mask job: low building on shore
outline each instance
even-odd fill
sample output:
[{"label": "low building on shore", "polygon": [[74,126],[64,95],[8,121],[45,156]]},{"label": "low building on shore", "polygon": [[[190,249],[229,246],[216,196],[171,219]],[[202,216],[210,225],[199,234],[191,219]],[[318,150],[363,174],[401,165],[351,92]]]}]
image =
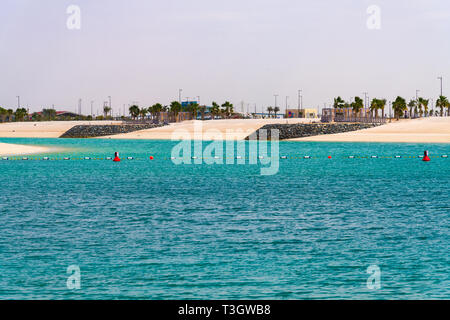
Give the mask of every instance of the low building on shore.
[{"label": "low building on shore", "polygon": [[286,118],[305,118],[312,119],[317,118],[317,110],[312,108],[304,108],[302,109],[287,109],[286,112]]}]

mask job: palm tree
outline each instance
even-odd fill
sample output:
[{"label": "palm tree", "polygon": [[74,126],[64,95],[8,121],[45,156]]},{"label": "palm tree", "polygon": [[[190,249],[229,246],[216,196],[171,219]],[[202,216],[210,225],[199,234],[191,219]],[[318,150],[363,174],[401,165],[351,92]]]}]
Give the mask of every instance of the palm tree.
[{"label": "palm tree", "polygon": [[138,106],[137,105],[133,105],[129,107],[129,112],[133,119],[135,119],[139,116],[140,112],[140,110]]},{"label": "palm tree", "polygon": [[42,119],[42,115],[36,112],[34,112],[31,116],[32,120],[35,121],[41,121]]},{"label": "palm tree", "polygon": [[163,108],[163,106],[159,103],[155,103],[157,104],[152,105],[149,109],[153,116],[154,119],[156,115],[157,120],[159,121],[160,116],[160,112],[162,112]]},{"label": "palm tree", "polygon": [[270,106],[267,108],[267,110],[269,114],[269,119],[271,116],[271,114],[274,110],[274,108]]},{"label": "palm tree", "polygon": [[376,119],[378,115],[378,111],[379,105],[378,99],[374,98],[371,102],[370,108],[371,112],[375,113],[374,114],[374,118]]},{"label": "palm tree", "polygon": [[392,107],[394,111],[394,113],[397,119],[398,120],[403,113],[407,110],[406,100],[403,98],[399,96],[398,96],[394,102],[393,101]]},{"label": "palm tree", "polygon": [[[421,97],[418,99],[418,103],[420,111],[421,116],[423,115],[428,116],[428,109],[429,99],[425,99]],[[422,110],[422,106],[423,108],[425,110]]]},{"label": "palm tree", "polygon": [[108,114],[111,110],[112,109],[108,106],[106,104],[103,108],[104,113],[105,117],[106,118]]},{"label": "palm tree", "polygon": [[339,95],[338,97],[334,99],[334,105],[333,103],[334,108],[343,108],[345,104],[345,102]]},{"label": "palm tree", "polygon": [[211,118],[215,119],[220,113],[220,107],[216,102],[212,102],[211,113],[213,117]]},{"label": "palm tree", "polygon": [[8,121],[10,122],[12,121],[12,117],[14,113],[15,112],[11,109],[8,109],[7,111]]},{"label": "palm tree", "polygon": [[14,116],[15,114],[15,120],[18,121],[23,121],[25,117],[27,114],[27,110],[24,108],[19,108],[15,111]]},{"label": "palm tree", "polygon": [[364,108],[364,104],[362,99],[360,97],[356,96],[355,99],[355,101],[350,104],[351,108],[352,108],[355,115],[355,118],[360,111],[360,110]]},{"label": "palm tree", "polygon": [[436,102],[436,106],[440,108],[440,115],[442,118],[443,114],[443,109],[445,108],[449,108],[450,111],[450,104],[446,96],[440,96]]},{"label": "palm tree", "polygon": [[191,113],[194,120],[198,119],[197,118],[198,113],[199,109],[199,107],[198,103],[194,102],[195,103],[190,103],[188,107],[188,109]]},{"label": "palm tree", "polygon": [[229,117],[234,113],[233,106],[234,105],[227,101],[226,102],[222,104],[222,110],[225,114],[227,118],[231,118]]},{"label": "palm tree", "polygon": [[144,121],[147,114],[149,111],[149,110],[145,108],[141,108],[139,111],[139,115],[142,117],[142,121],[143,119]]},{"label": "palm tree", "polygon": [[273,109],[275,118],[277,117],[277,113],[281,110],[280,109],[279,107],[275,107]]},{"label": "palm tree", "polygon": [[0,108],[0,115],[2,122],[5,122],[7,114],[7,110],[1,107]]},{"label": "palm tree", "polygon": [[178,113],[181,112],[182,108],[182,105],[177,101],[172,101],[170,105],[170,111],[174,114],[175,118],[175,121],[177,121]]},{"label": "palm tree", "polygon": [[53,120],[56,116],[56,110],[52,109],[43,109],[42,111],[42,115],[45,120]]},{"label": "palm tree", "polygon": [[377,99],[377,105],[378,105],[377,109],[380,109],[382,113],[382,119],[384,119],[384,112],[386,104],[386,99]]},{"label": "palm tree", "polygon": [[413,99],[412,98],[408,104],[409,110],[410,115],[409,113],[410,118],[412,118],[413,110],[415,107],[416,109],[417,101]]},{"label": "palm tree", "polygon": [[200,106],[199,105],[199,109],[201,114],[201,120],[204,120],[204,116],[206,111],[206,106],[204,105]]}]

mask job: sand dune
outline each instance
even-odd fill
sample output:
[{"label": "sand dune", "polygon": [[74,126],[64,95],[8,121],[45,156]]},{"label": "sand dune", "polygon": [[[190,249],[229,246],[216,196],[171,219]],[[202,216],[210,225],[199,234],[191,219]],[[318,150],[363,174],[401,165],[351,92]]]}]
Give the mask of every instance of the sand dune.
[{"label": "sand dune", "polygon": [[388,142],[411,143],[450,143],[450,117],[438,118],[427,118],[408,120],[410,119],[397,121],[381,126],[374,128],[351,132],[302,138],[290,139],[290,141],[315,141],[338,142]]}]

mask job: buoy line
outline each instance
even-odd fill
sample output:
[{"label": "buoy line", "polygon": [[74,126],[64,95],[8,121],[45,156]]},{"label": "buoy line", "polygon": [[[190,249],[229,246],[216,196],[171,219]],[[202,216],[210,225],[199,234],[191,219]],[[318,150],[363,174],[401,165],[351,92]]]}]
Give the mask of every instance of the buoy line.
[{"label": "buoy line", "polygon": [[[334,157],[331,155],[326,156],[296,155],[280,155],[279,158],[283,160],[301,160],[324,159],[369,159],[367,160],[376,159],[421,159],[425,162],[440,158],[444,159],[448,159],[448,155],[446,154],[430,156],[428,151],[424,151],[424,155],[392,155],[382,156],[378,155],[362,156],[353,155]],[[120,162],[124,160],[137,160],[148,159],[152,161],[156,159],[156,157],[152,155],[144,158],[137,158],[130,156],[120,158],[119,153],[115,152],[114,157],[109,156],[103,157],[79,156],[73,157],[69,156],[43,157],[21,156],[9,157],[6,156],[0,157],[0,161],[29,161],[33,160],[38,161],[83,161],[104,160],[116,162]],[[244,156],[239,155],[235,156],[221,157],[217,156],[207,157],[191,156],[187,159],[200,160],[207,160],[211,159],[220,160],[228,160],[232,159],[241,160],[255,160],[272,159],[274,158],[268,155],[262,156]],[[183,157],[176,157],[173,156],[161,158],[163,160],[169,160],[186,159]]]}]

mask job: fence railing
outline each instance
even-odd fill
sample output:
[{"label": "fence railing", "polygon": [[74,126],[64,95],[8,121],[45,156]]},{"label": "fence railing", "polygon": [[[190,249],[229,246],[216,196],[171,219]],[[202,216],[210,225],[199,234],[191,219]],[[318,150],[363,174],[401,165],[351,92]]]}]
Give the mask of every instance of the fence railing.
[{"label": "fence railing", "polygon": [[321,119],[322,122],[347,122],[368,123],[386,123],[387,119],[386,118],[364,117],[354,117],[342,116],[336,115],[338,116],[327,115],[323,115]]}]

